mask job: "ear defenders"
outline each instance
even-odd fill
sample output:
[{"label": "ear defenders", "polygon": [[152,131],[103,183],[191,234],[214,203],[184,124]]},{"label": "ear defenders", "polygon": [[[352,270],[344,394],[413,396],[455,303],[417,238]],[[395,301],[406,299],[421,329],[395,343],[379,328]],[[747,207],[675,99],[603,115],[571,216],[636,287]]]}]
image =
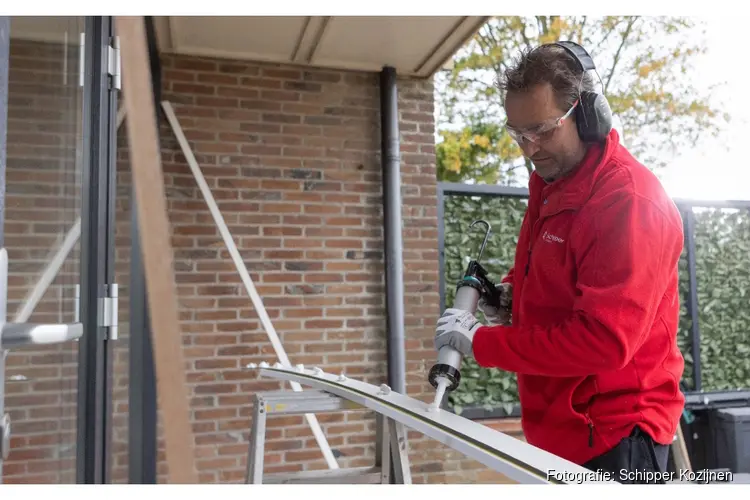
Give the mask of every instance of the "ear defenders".
[{"label": "ear defenders", "polygon": [[[588,143],[604,142],[613,127],[612,111],[606,98],[603,94],[590,91],[582,91],[580,94],[579,103],[574,112],[579,137],[583,142]],[[551,44],[561,47],[575,59],[582,72],[596,69],[593,60],[584,48],[574,42],[566,41],[559,41]]]}]

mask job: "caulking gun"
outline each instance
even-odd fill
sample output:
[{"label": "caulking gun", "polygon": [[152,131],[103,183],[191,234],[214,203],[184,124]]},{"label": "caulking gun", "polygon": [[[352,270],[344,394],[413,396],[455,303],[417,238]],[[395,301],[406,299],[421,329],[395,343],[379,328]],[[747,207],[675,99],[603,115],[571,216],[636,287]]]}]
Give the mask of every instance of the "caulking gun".
[{"label": "caulking gun", "polygon": [[[483,220],[476,220],[470,225],[470,229],[479,224],[486,225],[486,232],[476,259],[469,262],[463,277],[457,284],[453,307],[475,314],[481,297],[486,303],[494,307],[500,308],[500,294],[495,285],[487,277],[487,272],[479,263],[491,232],[490,224]],[[437,391],[432,408],[438,408],[446,392],[450,392],[456,389],[460,383],[460,371],[462,356],[459,352],[449,346],[444,346],[439,350],[437,363],[432,367],[429,373],[429,382]]]}]

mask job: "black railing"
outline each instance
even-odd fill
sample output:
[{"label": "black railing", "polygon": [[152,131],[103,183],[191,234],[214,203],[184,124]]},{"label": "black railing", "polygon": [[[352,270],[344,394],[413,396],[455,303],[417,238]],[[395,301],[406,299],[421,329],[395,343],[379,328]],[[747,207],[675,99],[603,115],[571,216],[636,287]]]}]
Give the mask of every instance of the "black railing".
[{"label": "black railing", "polygon": [[[750,391],[746,386],[730,390],[704,392],[703,388],[701,366],[701,337],[699,316],[698,277],[696,269],[695,208],[708,209],[737,209],[750,211],[750,200],[711,201],[710,200],[673,199],[683,216],[688,283],[688,295],[686,305],[691,324],[690,331],[692,366],[692,388],[684,392],[687,399],[686,408],[691,409],[707,408],[719,405],[723,407],[750,403]],[[437,188],[440,291],[440,310],[445,310],[446,304],[445,213],[446,197],[455,196],[528,199],[528,190],[524,188],[495,185],[476,185],[440,182]],[[465,408],[462,414],[468,418],[483,418],[501,416],[517,416],[519,411],[517,404],[510,414],[501,410],[488,410],[476,408]]]}]

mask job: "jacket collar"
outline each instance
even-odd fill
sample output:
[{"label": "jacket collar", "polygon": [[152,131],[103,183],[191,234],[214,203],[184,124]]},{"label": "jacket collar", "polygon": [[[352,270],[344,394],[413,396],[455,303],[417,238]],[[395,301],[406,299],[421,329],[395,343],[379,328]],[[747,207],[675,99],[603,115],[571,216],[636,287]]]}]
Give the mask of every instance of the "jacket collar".
[{"label": "jacket collar", "polygon": [[568,209],[574,209],[580,207],[590,195],[599,170],[610,161],[619,146],[619,135],[613,127],[604,144],[595,144],[590,147],[580,165],[574,170],[572,174],[551,184],[547,184],[535,171],[531,175],[529,183],[529,192],[532,199],[542,201],[540,197],[546,201],[544,211]]}]

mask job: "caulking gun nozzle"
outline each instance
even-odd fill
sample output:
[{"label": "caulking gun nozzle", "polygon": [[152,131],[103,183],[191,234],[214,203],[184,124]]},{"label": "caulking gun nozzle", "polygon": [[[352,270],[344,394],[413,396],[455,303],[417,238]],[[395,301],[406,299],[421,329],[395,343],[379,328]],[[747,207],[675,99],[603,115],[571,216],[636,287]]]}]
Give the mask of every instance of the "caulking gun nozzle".
[{"label": "caulking gun nozzle", "polygon": [[435,398],[433,402],[429,407],[429,411],[433,411],[439,409],[441,403],[448,385],[448,380],[441,377],[438,382],[438,386],[436,390],[436,394]]}]

